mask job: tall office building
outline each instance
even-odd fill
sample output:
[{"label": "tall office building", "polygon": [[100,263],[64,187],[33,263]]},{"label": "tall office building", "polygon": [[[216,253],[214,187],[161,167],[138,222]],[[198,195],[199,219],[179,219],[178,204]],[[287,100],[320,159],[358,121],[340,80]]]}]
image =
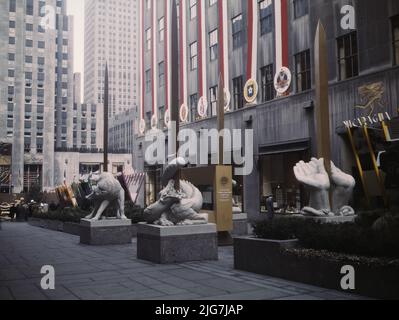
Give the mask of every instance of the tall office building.
[{"label": "tall office building", "polygon": [[[219,77],[223,78],[229,104],[225,116],[225,129],[253,129],[254,139],[249,144],[242,140],[239,149],[224,145],[232,153],[241,155],[248,145],[253,154],[254,164],[250,175],[234,177],[239,186],[234,191],[235,200],[252,219],[258,219],[267,212],[266,199],[271,194],[275,200],[276,212],[287,213],[297,212],[306,204],[309,195],[297,181],[292,169],[298,161],[317,156],[317,141],[320,137],[316,129],[315,112],[316,108],[315,37],[319,20],[324,24],[327,40],[330,115],[330,134],[332,159],[337,166],[359,179],[353,200],[358,207],[367,202],[367,196],[377,204],[387,200],[384,194],[391,194],[391,200],[399,199],[397,184],[398,160],[399,97],[397,93],[399,82],[399,0],[366,1],[362,0],[196,0],[178,1],[178,34],[171,30],[172,1],[147,0],[140,1],[141,57],[140,71],[141,93],[138,134],[134,141],[134,169],[146,171],[145,189],[141,192],[147,206],[157,199],[157,193],[163,186],[159,183],[163,167],[146,161],[146,133],[152,134],[154,127],[165,131],[165,112],[172,108],[180,107],[181,127],[193,129],[199,138],[203,129],[213,129],[217,127],[216,115]],[[178,36],[179,82],[179,106],[171,105],[172,85],[171,71],[177,68],[172,63],[172,36]],[[354,25],[343,27],[341,23],[346,18],[341,9],[346,5],[352,5],[356,16]],[[381,170],[388,177],[384,183],[378,182],[375,157],[379,159]],[[198,149],[197,156],[206,152],[211,156],[212,150]],[[364,177],[364,186],[359,178]]]},{"label": "tall office building", "polygon": [[110,117],[133,108],[136,104],[137,94],[138,52],[138,7],[139,1],[124,0],[112,1],[86,0],[85,5],[85,61],[84,102],[91,104],[103,104],[104,92],[104,74],[106,62],[108,63],[109,73],[109,86],[110,90],[109,113]]},{"label": "tall office building", "polygon": [[2,0],[0,4],[0,87],[1,91],[0,104],[0,141],[11,146],[11,152],[9,156],[4,158],[1,164],[2,171],[8,173],[9,188],[16,192],[27,190],[34,184],[39,184],[45,189],[53,188],[54,178],[54,163],[55,147],[68,147],[68,143],[72,145],[72,120],[71,113],[73,107],[72,90],[73,78],[72,51],[72,31],[73,19],[66,15],[66,0],[25,0]]}]

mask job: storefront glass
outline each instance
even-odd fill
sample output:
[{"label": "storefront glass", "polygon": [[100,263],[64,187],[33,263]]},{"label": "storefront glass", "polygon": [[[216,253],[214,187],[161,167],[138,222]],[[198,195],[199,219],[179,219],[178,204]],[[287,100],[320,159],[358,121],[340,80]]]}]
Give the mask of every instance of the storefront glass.
[{"label": "storefront glass", "polygon": [[260,185],[261,195],[261,213],[267,213],[266,204],[266,198],[271,195],[273,196],[275,213],[280,214],[298,214],[306,201],[306,194],[304,189],[298,182],[295,177],[293,170],[294,166],[301,160],[306,160],[307,152],[302,151],[300,152],[294,152],[272,155],[262,156],[260,160],[260,165],[261,169],[260,173],[261,187]]}]

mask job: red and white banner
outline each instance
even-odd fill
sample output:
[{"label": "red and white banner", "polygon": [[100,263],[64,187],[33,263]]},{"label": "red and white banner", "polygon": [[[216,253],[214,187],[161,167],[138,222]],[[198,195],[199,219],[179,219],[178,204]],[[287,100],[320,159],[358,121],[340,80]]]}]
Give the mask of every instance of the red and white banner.
[{"label": "red and white banner", "polygon": [[153,117],[157,118],[158,104],[158,68],[157,51],[157,47],[158,21],[156,11],[156,0],[152,0],[151,7],[152,13],[151,11],[152,25],[152,38],[151,36],[152,44],[152,111]]},{"label": "red and white banner", "polygon": [[140,0],[139,2],[140,6],[139,9],[140,15],[140,21],[139,21],[141,28],[142,32],[141,33],[142,35],[139,40],[139,45],[141,50],[140,57],[140,69],[141,75],[140,79],[141,85],[140,114],[140,120],[144,120],[144,114],[145,92],[145,77],[144,62],[144,58],[145,46],[144,48],[145,40],[144,19],[144,0]]},{"label": "red and white banner", "polygon": [[180,29],[179,27],[180,51],[180,104],[187,106],[188,102],[187,91],[188,93],[187,80],[187,22],[187,1],[180,1],[179,9],[180,9],[179,19]]},{"label": "red and white banner", "polygon": [[288,44],[288,15],[287,0],[274,0],[275,20],[275,46],[276,50],[275,54],[276,58],[276,73],[283,67],[289,67]]},{"label": "red and white banner", "polygon": [[248,20],[248,24],[247,28],[248,32],[247,68],[246,80],[254,79],[255,81],[257,78],[257,58],[258,50],[257,52],[258,46],[258,20],[259,22],[258,15],[259,10],[258,5],[258,0],[247,0]]},{"label": "red and white banner", "polygon": [[219,67],[220,71],[223,81],[225,89],[230,93],[229,86],[230,82],[229,69],[228,42],[229,37],[228,34],[228,23],[227,6],[228,0],[218,0],[219,29],[220,49],[220,58]]},{"label": "red and white banner", "polygon": [[207,59],[206,28],[206,14],[205,12],[206,0],[198,0],[198,58],[199,70],[198,68],[199,86],[199,96],[203,98],[207,101]]}]

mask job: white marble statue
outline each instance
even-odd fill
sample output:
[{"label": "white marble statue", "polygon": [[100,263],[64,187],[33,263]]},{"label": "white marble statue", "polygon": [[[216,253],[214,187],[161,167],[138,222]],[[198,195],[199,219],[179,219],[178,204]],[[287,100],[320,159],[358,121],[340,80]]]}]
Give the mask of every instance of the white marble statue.
[{"label": "white marble statue", "polygon": [[199,214],[203,204],[203,198],[201,192],[193,185],[189,182],[184,180],[180,180],[180,190],[175,190],[175,182],[178,170],[184,167],[186,164],[185,159],[179,158],[170,163],[165,170],[162,179],[162,184],[167,186],[160,192],[160,199],[150,206],[146,208],[144,212],[146,221],[147,223],[156,225],[165,226],[184,225],[203,224],[207,224],[207,219]]},{"label": "white marble statue", "polygon": [[99,173],[91,174],[88,179],[96,184],[93,188],[92,193],[86,197],[89,200],[94,201],[95,207],[92,213],[85,218],[95,221],[97,221],[101,219],[104,212],[110,204],[116,203],[118,208],[116,214],[116,219],[127,219],[124,212],[125,194],[124,190],[116,178],[110,173],[105,172],[100,174]]},{"label": "white marble statue", "polygon": [[[354,209],[348,206],[355,184],[355,180],[352,176],[345,173],[338,168],[331,161],[331,176],[329,177],[324,165],[324,159],[319,159],[313,158],[308,164],[303,161],[296,164],[294,168],[294,173],[298,181],[305,185],[310,190],[310,200],[309,205],[302,210],[304,215],[320,217],[327,216],[350,216],[355,214]],[[330,203],[330,190],[332,195],[332,206]]]}]

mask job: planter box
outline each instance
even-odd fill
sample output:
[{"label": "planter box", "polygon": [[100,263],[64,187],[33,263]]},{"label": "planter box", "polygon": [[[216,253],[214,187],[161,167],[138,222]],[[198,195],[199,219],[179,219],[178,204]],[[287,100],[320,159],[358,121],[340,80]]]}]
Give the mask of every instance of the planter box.
[{"label": "planter box", "polygon": [[[50,230],[62,232],[73,235],[78,236],[80,236],[80,224],[78,223],[68,222],[64,222],[34,218],[30,218],[29,220],[29,224],[33,226],[42,228]],[[136,238],[137,236],[137,224],[132,224],[130,228],[131,228],[131,232],[132,238]]]},{"label": "planter box", "polygon": [[171,264],[195,261],[218,260],[218,250],[217,229],[215,224],[207,224],[187,226],[176,226],[166,227],[144,224],[138,224],[137,251],[137,258],[159,264]]},{"label": "planter box", "polygon": [[[279,241],[249,238],[234,238],[234,264],[236,269],[308,284],[355,294],[372,297],[380,299],[399,299],[399,271],[398,267],[390,266],[371,266],[357,264],[353,262],[337,261],[322,256],[318,257],[306,257],[300,256],[286,250],[298,247],[298,241],[294,240],[290,241]],[[350,265],[354,267],[355,271],[355,290],[343,291],[341,287],[341,280],[345,276],[341,274],[341,268],[346,265]]]}]

